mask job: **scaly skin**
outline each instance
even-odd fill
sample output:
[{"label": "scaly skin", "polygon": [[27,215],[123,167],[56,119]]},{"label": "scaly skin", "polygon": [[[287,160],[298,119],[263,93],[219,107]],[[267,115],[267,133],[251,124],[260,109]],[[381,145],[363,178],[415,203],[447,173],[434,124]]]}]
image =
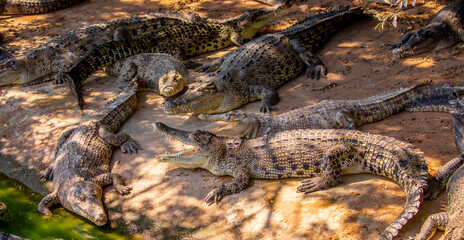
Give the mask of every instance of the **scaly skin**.
[{"label": "scaly skin", "polygon": [[[429,216],[421,228],[420,233],[413,238],[416,240],[423,240],[430,239],[435,233],[437,229],[445,231],[443,239],[448,240],[460,240],[464,239],[464,227],[463,223],[464,215],[464,166],[461,166],[451,177],[446,188],[448,205],[446,207],[446,211],[434,214]],[[449,168],[447,163],[443,168]]]},{"label": "scaly skin", "polygon": [[158,31],[149,38],[121,41],[115,41],[104,44],[94,49],[80,61],[67,71],[61,72],[56,76],[58,80],[68,82],[72,81],[72,87],[79,91],[83,81],[85,80],[96,71],[117,61],[139,53],[168,53],[177,57],[183,60],[191,57],[225,48],[233,44],[242,44],[252,38],[257,32],[261,28],[290,4],[282,4],[274,7],[249,11],[236,18],[219,22],[186,22],[174,25],[159,31]]},{"label": "scaly skin", "polygon": [[454,45],[459,42],[464,41],[464,0],[460,0],[442,9],[437,13],[429,24],[416,32],[408,33],[397,43],[392,45],[393,51],[392,50],[393,55],[399,58],[406,57],[434,50],[440,50]]},{"label": "scaly skin", "polygon": [[118,78],[118,82],[126,83],[131,82],[134,78],[138,86],[144,90],[152,91],[166,97],[171,97],[183,90],[186,85],[193,82],[195,80],[189,74],[183,63],[173,56],[166,54],[147,53],[134,55],[126,59],[118,61],[106,69],[106,72],[110,75]]},{"label": "scaly skin", "polygon": [[451,160],[446,164],[438,171],[434,175],[431,180],[426,196],[432,199],[436,198],[440,192],[444,190],[448,181],[453,174],[460,166],[464,164],[464,102],[458,98],[450,101],[450,113],[454,119],[453,127],[455,144],[460,154]]},{"label": "scaly skin", "polygon": [[202,78],[200,82],[191,84],[186,92],[179,97],[165,102],[163,109],[167,114],[194,113],[198,114],[205,113],[209,114],[226,112],[258,99],[262,100],[261,112],[269,112],[279,100],[276,88],[293,79],[306,70],[306,76],[318,79],[326,74],[326,70],[319,58],[312,53],[317,50],[326,42],[329,37],[345,26],[364,16],[360,9],[349,9],[343,7],[318,14],[304,19],[290,27],[279,32],[262,36],[249,42],[224,56],[219,68],[216,64],[208,69],[216,71]]},{"label": "scaly skin", "polygon": [[[65,71],[74,65],[94,48],[108,42],[115,40],[127,40],[135,38],[142,38],[150,35],[165,27],[180,24],[190,20],[205,21],[195,14],[152,14],[120,19],[93,25],[79,29],[69,31],[41,45],[22,55],[15,57],[10,60],[0,64],[0,86],[15,84],[25,84],[30,85],[43,82],[42,78],[60,71]],[[59,80],[55,83],[61,83]]]},{"label": "scaly skin", "polygon": [[234,137],[241,137],[254,138],[265,134],[288,130],[303,129],[327,129],[331,128],[336,129],[354,129],[362,125],[379,121],[404,110],[411,111],[434,111],[449,112],[449,101],[455,98],[455,94],[464,94],[464,87],[451,87],[447,85],[436,85],[429,82],[424,83],[407,88],[398,89],[382,94],[358,100],[325,100],[320,103],[300,108],[277,115],[267,115],[248,113],[238,110],[222,114],[213,115],[201,114],[198,118],[213,121],[224,121],[229,123],[212,130],[215,134]]},{"label": "scaly skin", "polygon": [[65,208],[86,218],[99,226],[106,224],[107,218],[102,202],[102,186],[112,184],[117,192],[121,195],[129,194],[131,189],[125,185],[121,175],[109,172],[109,164],[114,146],[120,146],[123,153],[135,153],[141,148],[128,134],[122,133],[114,134],[135,110],[137,102],[135,91],[135,86],[126,92],[122,93],[99,110],[93,119],[80,124],[75,128],[65,131],[58,140],[55,153],[55,161],[42,175],[43,179],[53,179],[53,192],[44,197],[38,206],[38,210],[46,215],[51,215],[50,207],[60,202]]},{"label": "scaly skin", "polygon": [[406,191],[406,202],[404,210],[387,228],[381,235],[379,239],[392,239],[409,219],[417,213],[423,197],[423,192],[427,185],[428,171],[423,153],[412,145],[387,136],[375,135],[353,130],[328,130],[306,129],[279,132],[274,135],[251,139],[219,137],[207,131],[189,132],[171,128],[161,123],[155,123],[154,129],[169,137],[179,140],[194,148],[181,151],[180,153],[159,155],[155,158],[161,162],[171,162],[187,168],[202,168],[208,170],[216,175],[231,175],[236,179],[211,191],[205,200],[208,204],[217,203],[225,196],[239,192],[249,186],[251,179],[278,179],[296,177],[312,178],[304,180],[298,188],[299,192],[309,193],[330,188],[339,184],[341,176],[347,174],[370,173],[385,176],[397,182]]},{"label": "scaly skin", "polygon": [[37,14],[50,12],[66,8],[82,2],[84,0],[0,0],[0,14]]}]

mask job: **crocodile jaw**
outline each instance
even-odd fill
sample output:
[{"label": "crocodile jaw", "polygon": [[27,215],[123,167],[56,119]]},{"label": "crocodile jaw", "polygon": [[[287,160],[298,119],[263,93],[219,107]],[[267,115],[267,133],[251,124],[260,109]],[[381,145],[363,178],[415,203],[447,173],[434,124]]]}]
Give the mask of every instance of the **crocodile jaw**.
[{"label": "crocodile jaw", "polygon": [[154,130],[160,133],[169,138],[178,140],[179,141],[190,146],[189,148],[180,151],[175,153],[169,153],[158,155],[154,159],[160,162],[170,162],[175,163],[185,168],[197,168],[201,167],[206,163],[209,158],[209,154],[201,148],[204,146],[192,137],[192,133],[168,127],[162,123],[158,122],[153,124]]},{"label": "crocodile jaw", "polygon": [[250,12],[244,14],[245,19],[243,19],[244,23],[238,25],[242,25],[242,29],[240,33],[241,36],[248,39],[252,39],[261,28],[273,19],[283,10],[289,7],[291,4],[280,4],[273,7],[262,9],[257,9]]},{"label": "crocodile jaw", "polygon": [[65,208],[91,221],[97,225],[102,226],[106,224],[107,220],[107,216],[104,210],[102,200],[101,202],[102,194],[102,190],[100,186],[95,183],[88,181],[86,181],[82,178],[78,178],[80,179],[74,181],[70,181],[70,184],[63,191],[65,192],[63,197],[60,201]]},{"label": "crocodile jaw", "polygon": [[414,33],[405,43],[398,47],[392,50],[393,55],[398,58],[402,58],[407,57],[434,50],[440,50],[451,46],[456,42],[450,35],[443,32],[444,30],[442,26],[438,25],[430,25]]},{"label": "crocodile jaw", "polygon": [[192,113],[214,113],[221,104],[224,99],[225,93],[218,91],[213,82],[208,82],[206,83],[200,82],[198,83],[194,83],[189,85],[189,89],[184,93],[180,96],[172,100],[167,100],[163,105],[163,109],[165,113],[169,114]]},{"label": "crocodile jaw", "polygon": [[259,136],[260,132],[260,121],[256,117],[251,114],[247,114],[240,110],[235,110],[224,114],[217,114],[213,115],[205,114],[200,114],[198,117],[199,119],[217,122],[218,121],[223,121],[227,123],[216,128],[210,131],[218,135],[232,137],[238,137],[255,138]]}]

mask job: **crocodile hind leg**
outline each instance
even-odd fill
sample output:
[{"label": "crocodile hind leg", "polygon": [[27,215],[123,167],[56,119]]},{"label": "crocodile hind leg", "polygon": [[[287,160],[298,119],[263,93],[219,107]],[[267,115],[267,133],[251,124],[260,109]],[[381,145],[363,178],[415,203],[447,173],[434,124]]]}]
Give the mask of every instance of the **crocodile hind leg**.
[{"label": "crocodile hind leg", "polygon": [[52,214],[49,208],[50,207],[60,202],[56,191],[54,191],[43,198],[40,202],[38,206],[38,211],[42,212],[43,214],[47,216],[51,216]]},{"label": "crocodile hind leg", "polygon": [[321,76],[322,77],[326,77],[327,71],[321,60],[316,56],[312,53],[304,48],[304,47],[298,40],[294,39],[290,41],[290,42],[292,46],[295,51],[303,61],[304,63],[308,65],[307,71],[306,72],[306,76],[309,78],[319,80]]},{"label": "crocodile hind leg", "polygon": [[262,104],[260,108],[260,112],[267,113],[265,112],[270,112],[275,109],[273,106],[278,103],[280,99],[278,94],[276,90],[270,87],[261,85],[252,85],[250,86],[249,87],[249,95],[250,101],[254,101],[258,99],[262,99]]},{"label": "crocodile hind leg", "polygon": [[249,170],[245,167],[236,167],[233,171],[233,176],[236,180],[224,184],[219,188],[214,189],[206,196],[205,201],[209,205],[215,203],[217,204],[221,200],[223,196],[228,195],[234,194],[241,191],[250,185],[251,177]]},{"label": "crocodile hind leg", "polygon": [[[304,192],[305,194],[321,190],[324,190],[335,186],[339,184],[341,180],[341,171],[342,167],[347,168],[355,162],[356,156],[355,150],[353,147],[344,145],[338,145],[328,150],[324,155],[321,161],[321,166],[322,176],[303,180],[300,185],[297,189],[297,192]],[[342,158],[347,158],[347,160],[343,160]]]},{"label": "crocodile hind leg", "polygon": [[142,149],[135,140],[125,133],[121,133],[115,134],[110,131],[106,126],[102,125],[99,129],[99,136],[106,142],[114,146],[120,146],[122,152],[125,153],[137,153],[137,150],[142,150]]},{"label": "crocodile hind leg", "polygon": [[448,216],[447,212],[441,212],[439,213],[433,214],[428,217],[422,226],[419,233],[413,238],[411,239],[418,240],[425,240],[429,239],[434,236],[435,233],[437,229],[444,231],[448,222]]},{"label": "crocodile hind leg", "polygon": [[121,195],[125,195],[129,194],[132,188],[127,186],[125,186],[125,183],[121,175],[116,173],[105,173],[99,175],[95,177],[92,181],[102,186],[107,185],[113,184],[114,187],[117,193]]}]

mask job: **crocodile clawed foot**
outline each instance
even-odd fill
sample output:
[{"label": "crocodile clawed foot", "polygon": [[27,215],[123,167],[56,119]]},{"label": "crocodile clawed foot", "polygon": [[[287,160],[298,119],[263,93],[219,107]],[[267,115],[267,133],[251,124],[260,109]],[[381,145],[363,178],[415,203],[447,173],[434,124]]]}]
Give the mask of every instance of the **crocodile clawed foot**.
[{"label": "crocodile clawed foot", "polygon": [[267,103],[263,103],[261,107],[260,108],[260,112],[265,113],[270,113],[271,111],[275,111],[276,109],[276,107],[271,105],[272,104]]},{"label": "crocodile clawed foot", "polygon": [[143,150],[134,139],[130,139],[128,140],[122,144],[121,145],[121,151],[124,153],[128,153],[132,154],[133,153],[137,153],[138,150]]},{"label": "crocodile clawed foot", "polygon": [[319,80],[322,77],[326,77],[327,72],[326,68],[322,65],[315,65],[308,67],[308,68],[306,72],[306,76],[307,78]]},{"label": "crocodile clawed foot", "polygon": [[115,188],[116,192],[122,196],[130,194],[130,193],[132,189],[132,188],[127,186],[121,185],[117,185],[119,186],[115,186]]},{"label": "crocodile clawed foot", "polygon": [[205,201],[208,205],[209,206],[213,204],[214,202],[217,205],[222,198],[223,194],[222,195],[222,190],[218,188],[214,189],[206,196]]},{"label": "crocodile clawed foot", "polygon": [[306,179],[302,181],[300,186],[298,186],[297,191],[298,192],[302,192],[306,194],[320,190],[324,189],[324,182],[325,182],[323,177],[314,177],[316,178]]},{"label": "crocodile clawed foot", "polygon": [[40,177],[41,181],[45,181],[50,180],[53,178],[53,169],[50,167],[48,167],[45,171]]}]

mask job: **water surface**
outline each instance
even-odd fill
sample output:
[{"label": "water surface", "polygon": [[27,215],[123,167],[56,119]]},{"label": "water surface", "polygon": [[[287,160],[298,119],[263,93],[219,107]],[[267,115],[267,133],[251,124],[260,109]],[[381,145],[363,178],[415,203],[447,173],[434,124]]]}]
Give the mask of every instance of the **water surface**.
[{"label": "water surface", "polygon": [[66,240],[71,239],[134,239],[129,235],[124,235],[115,231],[107,226],[99,227],[87,220],[69,212],[59,205],[50,209],[53,215],[50,218],[45,216],[37,210],[37,205],[43,197],[31,190],[21,183],[9,178],[0,172],[0,201],[6,204],[8,208],[8,213],[4,216],[0,218],[0,232],[5,232],[26,238],[37,239],[52,239],[61,238]]}]

